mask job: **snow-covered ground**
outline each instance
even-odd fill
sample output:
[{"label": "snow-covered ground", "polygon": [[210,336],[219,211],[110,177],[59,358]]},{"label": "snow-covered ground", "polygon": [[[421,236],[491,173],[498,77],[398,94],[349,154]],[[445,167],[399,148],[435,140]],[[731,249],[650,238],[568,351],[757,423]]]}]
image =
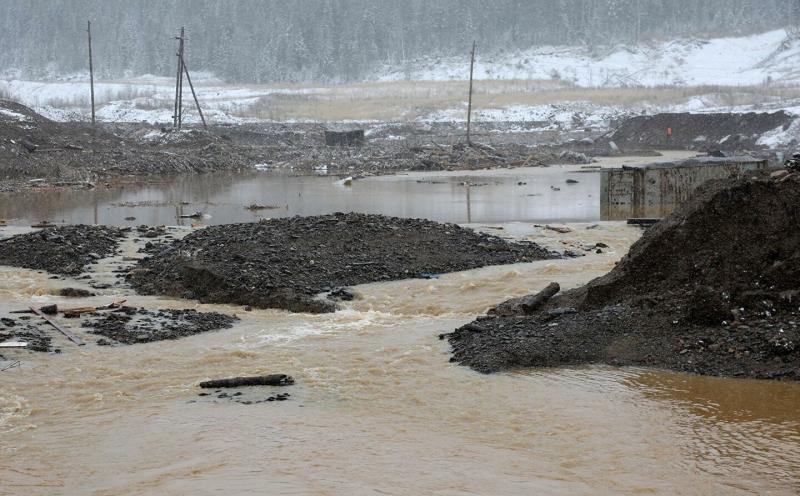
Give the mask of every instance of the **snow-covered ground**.
[{"label": "snow-covered ground", "polygon": [[[174,79],[150,75],[120,81],[95,81],[96,116],[100,121],[166,123],[172,121],[175,87]],[[72,76],[68,78],[52,81],[0,80],[0,94],[4,94],[13,100],[31,107],[44,116],[59,121],[87,119],[89,113],[90,95],[88,77]],[[285,88],[227,85],[212,77],[192,78],[206,119],[216,123],[236,123],[245,120],[235,115],[257,103],[261,98],[275,95],[316,94],[324,92],[325,88]],[[188,84],[184,83],[183,100],[183,117],[185,122],[197,124],[200,120]]]},{"label": "snow-covered ground", "polygon": [[[757,85],[768,82],[796,84],[800,82],[800,40],[788,36],[786,30],[782,29],[746,37],[712,39],[708,40],[684,39],[655,44],[644,44],[636,46],[592,47],[539,47],[509,54],[477,56],[474,75],[480,79],[558,79],[571,82],[582,87],[598,87],[726,85],[731,86]],[[382,81],[405,80],[443,80],[464,79],[468,73],[468,61],[463,58],[426,59],[409,62],[405,68],[386,67],[374,78]]]}]

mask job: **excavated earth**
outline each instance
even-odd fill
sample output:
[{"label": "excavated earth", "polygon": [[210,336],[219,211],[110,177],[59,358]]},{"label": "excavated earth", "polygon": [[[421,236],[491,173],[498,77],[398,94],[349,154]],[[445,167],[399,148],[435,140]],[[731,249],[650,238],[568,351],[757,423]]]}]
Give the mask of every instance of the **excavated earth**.
[{"label": "excavated earth", "polygon": [[374,215],[337,213],[330,215],[273,219],[255,223],[213,226],[202,229],[172,243],[156,255],[143,259],[130,275],[130,283],[141,293],[199,298],[203,302],[230,303],[317,313],[335,311],[335,302],[316,295],[353,285],[372,282],[422,277],[486,266],[555,258],[559,255],[528,242],[511,243],[497,237],[480,233],[454,225],[416,219],[406,219]]},{"label": "excavated earth", "polygon": [[[618,127],[609,139],[623,150],[656,149],[683,149],[736,151],[763,148],[756,143],[763,134],[778,128],[787,129],[795,118],[782,111],[770,113],[704,113],[700,114],[680,113],[665,113],[648,116],[638,116],[626,120]],[[667,128],[672,129],[672,136],[668,137]]]},{"label": "excavated earth", "polygon": [[610,273],[582,287],[557,295],[538,309],[511,301],[447,336],[454,352],[451,360],[485,373],[515,368],[575,365],[597,363],[654,367],[708,375],[800,380],[800,218],[797,214],[800,203],[800,178],[794,175],[777,179],[769,177],[710,183],[698,191],[690,203],[649,229]]},{"label": "excavated earth", "polygon": [[51,273],[72,276],[80,274],[84,268],[100,259],[115,254],[120,240],[130,230],[106,226],[68,225],[69,226],[49,227],[36,231],[11,237],[0,241],[0,264],[46,271]]}]

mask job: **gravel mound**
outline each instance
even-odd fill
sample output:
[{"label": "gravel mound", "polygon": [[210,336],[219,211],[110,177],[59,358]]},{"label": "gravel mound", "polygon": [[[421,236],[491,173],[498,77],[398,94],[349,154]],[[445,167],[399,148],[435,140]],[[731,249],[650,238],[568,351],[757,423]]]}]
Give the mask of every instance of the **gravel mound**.
[{"label": "gravel mound", "polygon": [[274,219],[256,223],[213,226],[195,232],[172,244],[159,254],[142,260],[131,275],[131,284],[142,293],[198,298],[205,302],[245,304],[263,308],[279,308],[295,311],[321,313],[335,310],[335,303],[313,296],[340,287],[372,282],[420,277],[487,266],[553,258],[558,256],[532,243],[510,243],[498,237],[478,233],[455,225],[415,219],[405,219],[375,215],[337,213],[331,215]]},{"label": "gravel mound", "polygon": [[798,313],[800,293],[800,220],[796,214],[800,199],[800,178],[793,176],[779,180],[767,178],[710,183],[696,193],[694,200],[646,232],[625,257],[610,273],[584,286],[554,297],[542,308],[528,314],[521,310],[515,315],[482,317],[447,336],[453,347],[453,360],[484,372],[531,366],[552,366],[597,363],[650,366],[710,375],[800,379],[800,317]]},{"label": "gravel mound", "polygon": [[124,236],[125,230],[119,228],[104,226],[71,225],[47,228],[29,233],[14,236],[0,241],[0,264],[47,271],[55,274],[70,275],[80,274],[84,268],[102,258],[113,255],[116,251],[120,238]]}]

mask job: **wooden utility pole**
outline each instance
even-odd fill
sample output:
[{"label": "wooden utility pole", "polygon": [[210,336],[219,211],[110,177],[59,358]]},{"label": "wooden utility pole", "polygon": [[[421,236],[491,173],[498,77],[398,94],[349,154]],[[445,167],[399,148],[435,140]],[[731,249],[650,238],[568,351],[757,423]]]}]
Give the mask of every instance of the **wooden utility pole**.
[{"label": "wooden utility pole", "polygon": [[179,42],[179,46],[177,54],[178,62],[176,78],[175,100],[174,104],[173,127],[179,130],[181,126],[182,102],[182,92],[183,68],[184,31],[184,27],[181,27],[180,36],[176,38]]},{"label": "wooden utility pole", "polygon": [[476,47],[476,43],[474,40],[471,55],[470,72],[469,87],[468,110],[467,117],[466,140],[468,146],[471,146],[471,136],[470,138],[471,122],[472,96],[473,90],[473,78],[474,64]]},{"label": "wooden utility pole", "polygon": [[207,129],[207,125],[205,120],[191,80],[188,69],[185,63],[185,61],[182,56],[181,61],[193,98],[200,117],[204,127]]},{"label": "wooden utility pole", "polygon": [[178,113],[178,129],[182,128],[182,106],[183,78],[184,48],[185,44],[184,33],[184,29],[182,26],[181,30],[179,52],[179,71],[181,71],[179,82],[179,90]]},{"label": "wooden utility pole", "polygon": [[92,45],[91,34],[91,21],[87,21],[88,47],[89,59],[90,81],[91,107],[91,113],[92,125],[95,126],[95,96],[94,92],[93,71]]}]

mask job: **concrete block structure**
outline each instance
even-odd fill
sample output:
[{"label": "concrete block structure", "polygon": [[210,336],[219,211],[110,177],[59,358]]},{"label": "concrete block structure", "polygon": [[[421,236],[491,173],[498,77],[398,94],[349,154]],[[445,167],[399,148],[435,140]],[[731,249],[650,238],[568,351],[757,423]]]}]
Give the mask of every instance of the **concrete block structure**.
[{"label": "concrete block structure", "polygon": [[607,169],[602,172],[600,197],[601,201],[601,219],[606,220],[623,220],[631,218],[660,218],[666,216],[684,202],[688,200],[697,187],[709,180],[734,177],[754,171],[767,169],[768,161],[747,156],[736,156],[732,157],[700,157],[680,162],[662,163],[616,169]]}]

